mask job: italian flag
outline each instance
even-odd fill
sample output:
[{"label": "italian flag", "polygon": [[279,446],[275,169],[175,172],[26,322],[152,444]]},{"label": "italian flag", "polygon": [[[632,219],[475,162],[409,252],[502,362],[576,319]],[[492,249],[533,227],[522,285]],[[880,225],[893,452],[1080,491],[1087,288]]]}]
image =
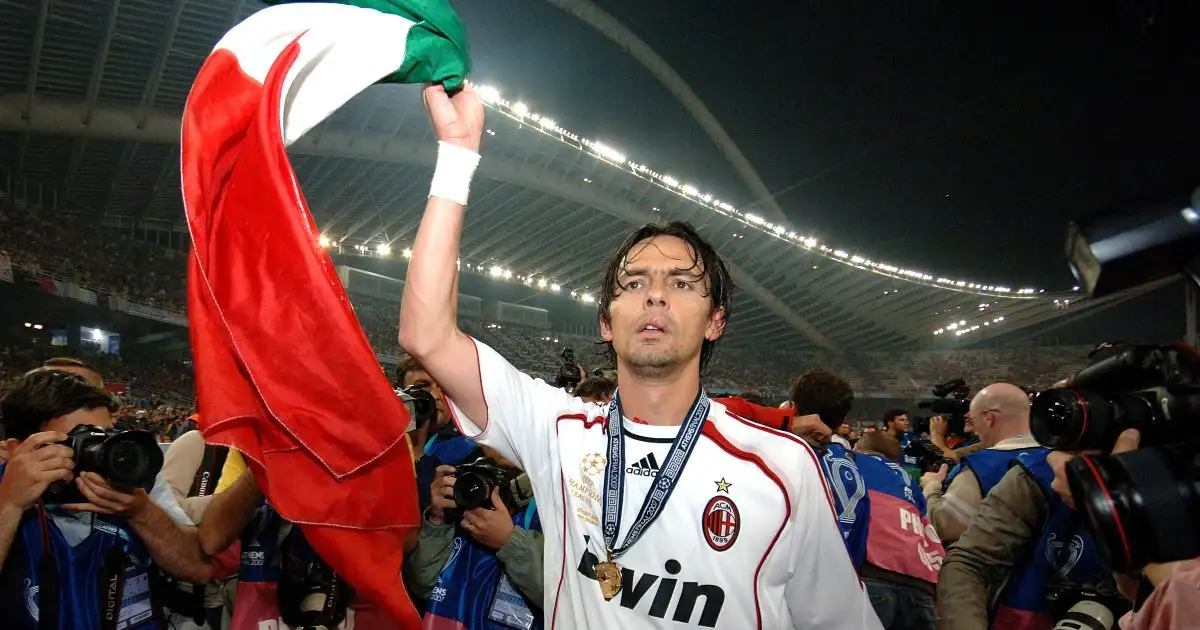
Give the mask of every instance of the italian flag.
[{"label": "italian flag", "polygon": [[344,2],[276,2],[234,27],[222,38],[199,72],[184,111],[181,144],[182,195],[193,245],[189,265],[189,318],[202,430],[209,442],[230,445],[245,454],[262,490],[281,515],[299,526],[318,553],[365,597],[405,627],[420,623],[405,593],[401,573],[404,537],[419,526],[413,464],[405,435],[409,422],[358,323],[329,256],[318,246],[318,235],[285,148],[359,93],[377,82],[441,82],[452,90],[462,85],[469,67],[463,27],[446,0],[348,0]]}]

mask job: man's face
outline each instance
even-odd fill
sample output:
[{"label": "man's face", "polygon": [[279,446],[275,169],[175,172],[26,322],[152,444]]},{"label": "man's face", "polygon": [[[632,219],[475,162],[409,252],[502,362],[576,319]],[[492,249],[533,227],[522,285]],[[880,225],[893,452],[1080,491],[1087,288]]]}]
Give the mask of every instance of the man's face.
[{"label": "man's face", "polygon": [[901,415],[894,418],[891,423],[891,427],[901,433],[909,431],[910,426],[909,420],[906,415]]},{"label": "man's face", "polygon": [[987,409],[977,399],[973,400],[966,416],[965,426],[972,428],[974,433],[986,444],[991,442],[996,416],[998,415],[996,411]]},{"label": "man's face", "polygon": [[652,376],[671,374],[681,366],[698,361],[703,340],[716,341],[724,330],[724,311],[712,309],[709,285],[703,269],[694,264],[692,250],[684,240],[672,236],[658,236],[638,243],[630,250],[617,277],[618,288],[608,310],[608,321],[601,320],[601,336],[612,343],[619,361],[636,373]]},{"label": "man's face", "polygon": [[402,388],[416,387],[430,393],[435,398],[437,413],[436,425],[440,427],[446,424],[450,418],[443,392],[439,386],[426,371],[418,369],[405,372]]},{"label": "man's face", "polygon": [[837,428],[837,433],[839,436],[846,437],[850,436],[851,432],[851,426],[847,423],[843,423]]}]

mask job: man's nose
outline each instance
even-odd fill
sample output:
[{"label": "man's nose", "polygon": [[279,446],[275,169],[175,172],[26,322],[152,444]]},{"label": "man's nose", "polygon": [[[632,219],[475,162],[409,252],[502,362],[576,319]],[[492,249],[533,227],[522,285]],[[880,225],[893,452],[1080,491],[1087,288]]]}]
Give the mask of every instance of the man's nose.
[{"label": "man's nose", "polygon": [[646,306],[666,306],[666,293],[664,285],[658,282],[652,282],[649,286],[646,295]]}]

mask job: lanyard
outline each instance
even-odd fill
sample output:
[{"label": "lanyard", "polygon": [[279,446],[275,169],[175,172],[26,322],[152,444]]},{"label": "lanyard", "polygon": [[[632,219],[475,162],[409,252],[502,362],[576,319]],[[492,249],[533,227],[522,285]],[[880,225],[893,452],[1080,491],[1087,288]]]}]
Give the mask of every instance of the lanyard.
[{"label": "lanyard", "polygon": [[604,515],[603,527],[605,543],[613,558],[618,557],[630,548],[659,515],[674,489],[687,461],[694,450],[711,405],[706,393],[701,388],[667,454],[665,461],[643,502],[637,518],[627,534],[624,544],[617,546],[617,541],[623,501],[624,457],[622,430],[623,415],[621,410],[619,389],[613,396],[607,423],[608,435],[607,458],[604,483]]}]

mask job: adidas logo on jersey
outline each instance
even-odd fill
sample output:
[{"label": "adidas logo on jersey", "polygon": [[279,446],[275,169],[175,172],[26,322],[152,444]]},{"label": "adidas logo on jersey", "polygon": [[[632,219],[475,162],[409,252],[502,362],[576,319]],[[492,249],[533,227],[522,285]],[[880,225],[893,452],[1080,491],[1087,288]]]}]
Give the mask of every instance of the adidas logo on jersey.
[{"label": "adidas logo on jersey", "polygon": [[626,473],[630,475],[645,476],[653,478],[657,475],[660,468],[654,453],[649,454],[626,468]]},{"label": "adidas logo on jersey", "polygon": [[[665,619],[669,618],[675,622],[703,627],[715,627],[723,607],[725,592],[720,586],[702,584],[695,582],[679,582],[674,576],[679,574],[682,568],[680,562],[671,558],[664,563],[666,577],[650,573],[638,573],[628,568],[622,568],[622,588],[615,601],[621,606],[633,610],[654,590],[647,613],[651,618]],[[591,580],[595,580],[595,566],[600,559],[590,551],[585,551],[577,568],[578,572]],[[673,611],[668,611],[678,589],[679,595]],[[703,601],[697,617],[697,606]]]}]

